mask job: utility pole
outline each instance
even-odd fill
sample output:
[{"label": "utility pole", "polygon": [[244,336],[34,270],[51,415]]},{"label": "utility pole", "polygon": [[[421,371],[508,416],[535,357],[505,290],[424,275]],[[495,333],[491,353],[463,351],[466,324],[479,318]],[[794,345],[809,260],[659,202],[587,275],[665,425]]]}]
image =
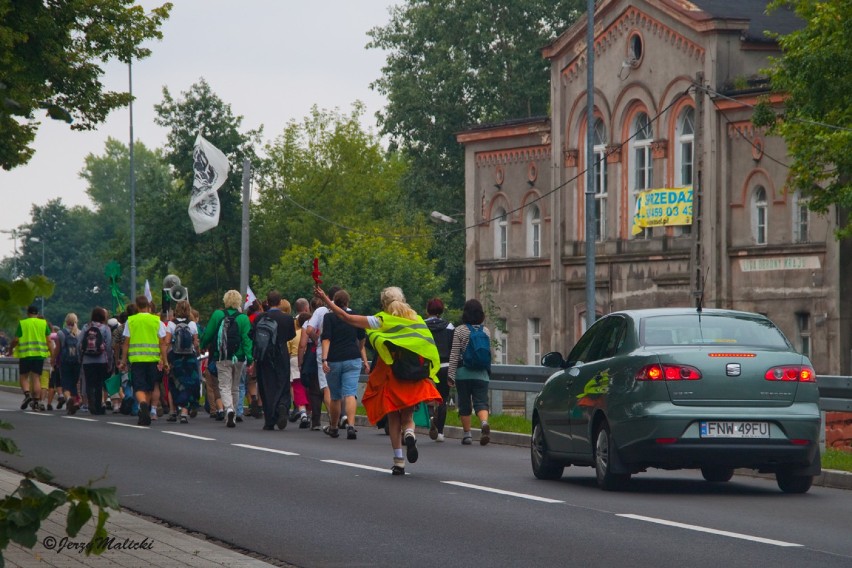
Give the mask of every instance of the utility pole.
[{"label": "utility pole", "polygon": [[130,302],[135,301],[136,293],[136,281],[137,277],[136,270],[135,231],[135,175],[134,152],[133,108],[132,85],[132,62],[128,59],[129,89],[130,99],[129,108],[130,118],[129,135],[130,133],[129,148],[130,190],[130,250]]},{"label": "utility pole", "polygon": [[702,181],[704,146],[703,140],[704,112],[704,98],[706,94],[704,87],[704,72],[698,72],[695,79],[696,87],[695,93],[696,115],[694,130],[694,151],[695,173],[693,177],[693,189],[692,246],[690,257],[690,289],[695,298],[697,307],[703,307],[704,281],[702,274],[704,269],[703,262],[703,238]]},{"label": "utility pole", "polygon": [[240,275],[240,289],[244,305],[249,284],[249,224],[250,218],[249,213],[249,209],[251,193],[250,189],[251,173],[251,166],[250,161],[246,158],[243,162],[242,191],[242,217],[241,250]]}]

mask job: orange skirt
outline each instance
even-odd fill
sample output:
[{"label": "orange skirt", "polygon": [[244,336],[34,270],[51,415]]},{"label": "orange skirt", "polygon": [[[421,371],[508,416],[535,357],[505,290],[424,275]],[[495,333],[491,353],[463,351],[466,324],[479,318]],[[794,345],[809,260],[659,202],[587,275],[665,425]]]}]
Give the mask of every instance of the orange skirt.
[{"label": "orange skirt", "polygon": [[433,381],[429,379],[417,381],[399,381],[392,373],[390,367],[379,358],[374,369],[370,374],[362,400],[369,422],[375,424],[388,413],[413,406],[420,402],[442,402],[442,398]]}]

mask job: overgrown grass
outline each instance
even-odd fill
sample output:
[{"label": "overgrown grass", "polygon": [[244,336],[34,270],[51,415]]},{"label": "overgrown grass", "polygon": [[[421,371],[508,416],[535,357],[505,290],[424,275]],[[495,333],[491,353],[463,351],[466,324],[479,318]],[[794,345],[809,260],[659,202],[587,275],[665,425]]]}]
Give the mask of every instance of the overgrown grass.
[{"label": "overgrown grass", "polygon": [[829,448],[822,454],[822,468],[826,469],[846,471],[852,471],[852,451],[846,451]]}]

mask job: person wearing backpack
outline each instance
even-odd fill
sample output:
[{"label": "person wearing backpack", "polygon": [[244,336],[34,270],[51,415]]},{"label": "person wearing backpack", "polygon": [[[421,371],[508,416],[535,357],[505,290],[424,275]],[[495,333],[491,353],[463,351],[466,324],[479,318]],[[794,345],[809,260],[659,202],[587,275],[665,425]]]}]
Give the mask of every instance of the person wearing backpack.
[{"label": "person wearing backpack", "polygon": [[65,327],[57,331],[57,346],[53,363],[60,371],[60,383],[66,399],[66,412],[70,415],[75,414],[81,405],[81,399],[78,389],[81,369],[80,338],[80,331],[78,327],[78,316],[73,313],[68,313],[65,318]]},{"label": "person wearing backpack", "polygon": [[449,387],[455,386],[458,394],[458,410],[463,429],[462,445],[472,444],[471,425],[471,415],[474,410],[481,423],[480,445],[488,445],[490,437],[488,394],[491,365],[490,331],[483,324],[485,318],[483,307],[477,299],[471,299],[464,304],[462,315],[462,325],[455,328],[448,369]]},{"label": "person wearing backpack", "polygon": [[223,307],[213,312],[200,341],[202,348],[207,349],[211,358],[215,362],[222,403],[225,410],[226,426],[232,428],[236,427],[236,403],[239,399],[240,377],[244,366],[253,364],[252,341],[250,337],[251,325],[248,317],[239,311],[243,304],[243,297],[238,290],[227,290],[223,297]]},{"label": "person wearing backpack", "polygon": [[[440,358],[432,336],[423,320],[407,302],[401,289],[397,287],[384,288],[380,295],[382,311],[373,316],[356,315],[348,312],[333,303],[318,285],[314,292],[337,317],[352,326],[364,329],[377,354],[362,399],[369,423],[374,424],[386,417],[388,432],[393,452],[392,475],[405,475],[405,459],[414,464],[418,459],[419,454],[416,444],[413,415],[415,406],[419,403],[441,402],[441,397],[435,385],[440,364]],[[425,373],[414,380],[406,380],[396,375],[394,353],[401,348],[421,362]],[[407,450],[403,455],[403,444]]]},{"label": "person wearing backpack", "polygon": [[[88,402],[89,412],[94,415],[104,415],[103,397],[104,383],[108,377],[113,366],[112,349],[112,332],[106,323],[108,315],[103,307],[96,307],[91,312],[90,321],[81,331],[79,335],[79,348],[85,385],[85,391]],[[69,399],[69,414],[71,403]]]},{"label": "person wearing backpack", "polygon": [[443,301],[439,298],[433,298],[427,302],[427,316],[425,322],[431,332],[440,356],[441,368],[438,374],[439,381],[436,386],[443,399],[442,403],[430,408],[430,428],[429,433],[430,439],[441,442],[445,439],[443,434],[447,412],[447,404],[450,394],[450,390],[447,373],[454,334],[454,328],[453,324],[441,318],[445,308]]},{"label": "person wearing backpack", "polygon": [[169,391],[170,399],[176,408],[166,421],[173,422],[178,421],[178,415],[181,424],[187,424],[191,410],[197,411],[200,382],[200,371],[197,358],[199,351],[199,340],[196,322],[191,320],[191,308],[188,300],[179,300],[175,306],[173,319],[167,323],[167,342],[169,346],[168,357],[171,372],[169,376]]},{"label": "person wearing backpack", "polygon": [[282,295],[276,290],[272,290],[267,293],[268,310],[259,314],[254,323],[252,330],[255,367],[264,421],[263,430],[285,429],[288,421],[291,402],[290,385],[290,363],[287,343],[295,337],[295,325],[292,315],[281,310]]}]

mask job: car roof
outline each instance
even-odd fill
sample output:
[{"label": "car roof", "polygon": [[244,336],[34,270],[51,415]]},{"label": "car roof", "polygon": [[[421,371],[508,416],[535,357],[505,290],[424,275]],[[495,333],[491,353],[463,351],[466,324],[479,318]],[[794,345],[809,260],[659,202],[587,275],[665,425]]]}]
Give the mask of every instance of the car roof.
[{"label": "car roof", "polygon": [[614,315],[618,314],[625,315],[636,320],[657,316],[686,315],[707,315],[737,317],[741,317],[745,316],[755,318],[766,319],[766,317],[758,313],[734,310],[705,308],[698,312],[696,308],[680,307],[674,307],[670,308],[654,308],[626,310],[620,310],[606,315]]}]

